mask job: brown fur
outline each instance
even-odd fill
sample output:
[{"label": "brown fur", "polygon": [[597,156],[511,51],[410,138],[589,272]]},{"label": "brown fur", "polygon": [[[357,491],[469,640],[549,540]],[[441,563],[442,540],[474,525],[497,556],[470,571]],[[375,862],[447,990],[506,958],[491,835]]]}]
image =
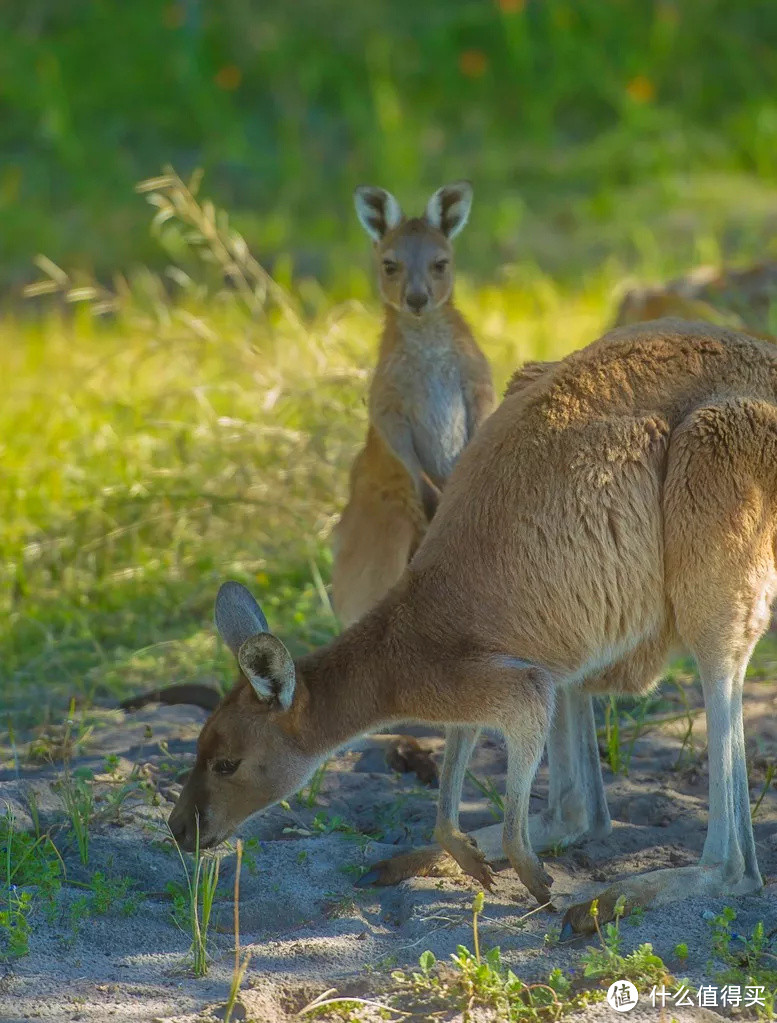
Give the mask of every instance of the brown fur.
[{"label": "brown fur", "polygon": [[[506,854],[526,885],[539,899],[547,900],[549,881],[527,842],[528,791],[552,719],[554,689],[581,686],[593,692],[645,692],[653,685],[674,648],[689,649],[699,664],[708,705],[709,734],[723,751],[720,762],[711,754],[711,826],[698,880],[680,879],[682,891],[750,892],[760,885],[750,824],[738,690],[752,645],[765,628],[777,581],[777,349],[770,344],[706,324],[667,320],[618,330],[556,364],[525,373],[462,455],[423,543],[400,581],[378,606],[328,646],[298,660],[291,710],[257,699],[243,679],[202,730],[195,770],[170,821],[185,837],[196,806],[206,822],[206,843],[232,830],[244,816],[298,788],[322,758],[357,734],[402,719],[496,727],[506,736],[510,760],[504,839]],[[228,788],[215,780],[210,767],[215,756],[239,757],[243,764]],[[649,877],[636,894],[653,899],[657,882]],[[462,846],[452,841],[449,851],[462,863]]]}]

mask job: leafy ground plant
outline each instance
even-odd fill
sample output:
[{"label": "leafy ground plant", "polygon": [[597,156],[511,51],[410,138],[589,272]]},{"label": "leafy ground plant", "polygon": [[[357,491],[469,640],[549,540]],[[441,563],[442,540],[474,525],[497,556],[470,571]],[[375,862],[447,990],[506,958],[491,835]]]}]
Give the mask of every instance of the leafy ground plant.
[{"label": "leafy ground plant", "polygon": [[124,916],[130,916],[136,913],[144,899],[143,893],[131,890],[132,881],[127,878],[111,878],[97,870],[88,884],[82,885],[72,881],[76,886],[87,888],[86,892],[71,903],[68,913],[71,934],[68,940],[73,941],[80,930],[85,918],[91,914],[103,915],[116,910]]},{"label": "leafy ground plant", "polygon": [[603,931],[599,923],[598,899],[593,901],[590,912],[595,924],[600,946],[588,948],[583,958],[583,977],[585,981],[594,980],[605,986],[616,980],[630,980],[639,990],[655,985],[668,982],[672,979],[663,961],[654,952],[651,943],[644,943],[626,956],[621,954],[621,941],[620,926],[626,907],[625,898],[621,897],[614,907],[615,918],[612,922],[606,923]]},{"label": "leafy ground plant", "polygon": [[429,949],[419,957],[419,972],[394,971],[392,977],[397,986],[396,1000],[402,1006],[431,1015],[453,1007],[463,1012],[465,1021],[470,1019],[475,1008],[491,1008],[505,1023],[537,1023],[541,1021],[558,1019],[566,1005],[582,1006],[586,1000],[584,996],[573,995],[571,981],[559,970],[554,970],[544,982],[526,983],[504,964],[498,946],[481,953],[478,919],[485,903],[482,891],[473,900],[473,951],[460,944],[452,955],[450,964],[438,962]]},{"label": "leafy ground plant", "polygon": [[625,911],[625,903],[616,906],[615,921],[599,927],[597,904],[593,904],[592,913],[599,942],[598,946],[588,948],[582,958],[582,969],[568,972],[556,968],[543,979],[527,981],[519,977],[503,960],[500,947],[482,950],[479,921],[484,905],[484,895],[481,891],[472,903],[472,949],[460,944],[448,962],[439,962],[429,949],[419,957],[419,970],[392,972],[394,989],[382,1002],[338,995],[334,989],[324,992],[299,1014],[351,1020],[361,1018],[359,1013],[368,1007],[389,1019],[446,1017],[451,1013],[462,1013],[464,1023],[474,1019],[477,1009],[488,1010],[504,1023],[544,1023],[578,1011],[590,1003],[602,1000],[611,981],[628,979],[641,990],[672,982],[673,978],[665,964],[647,942],[625,956],[621,952],[620,924]]},{"label": "leafy ground plant", "polygon": [[14,958],[28,954],[31,929],[29,918],[33,908],[33,895],[36,891],[51,903],[60,887],[63,871],[61,858],[48,834],[36,834],[15,829],[15,816],[8,807],[5,814],[0,820],[0,866],[3,882],[3,898],[0,907],[0,959]]},{"label": "leafy ground plant", "polygon": [[90,896],[89,907],[94,913],[105,914],[115,909],[124,915],[133,915],[139,908],[144,898],[142,892],[132,891],[132,881],[128,878],[112,878],[107,876],[101,871],[97,871],[93,875],[89,884]]},{"label": "leafy ground plant", "polygon": [[[543,1023],[571,1013],[602,999],[612,980],[630,980],[640,989],[672,981],[668,968],[647,943],[627,955],[621,955],[620,923],[625,905],[618,906],[615,921],[600,929],[596,904],[592,909],[600,945],[586,950],[582,960],[582,970],[567,973],[557,968],[542,980],[527,981],[519,977],[503,960],[500,948],[482,949],[478,922],[485,902],[481,892],[474,899],[472,908],[473,950],[460,944],[448,963],[438,961],[429,949],[419,957],[419,970],[392,972],[395,989],[381,1009],[401,1015],[408,1012],[413,1017],[436,1018],[437,1014],[461,1012],[466,1023],[477,1009],[488,1009],[506,1023]],[[331,990],[305,1010],[323,1015],[336,1009],[345,1019],[357,1018],[347,1014],[357,1009],[359,999],[331,998]]]},{"label": "leafy ground plant", "polygon": [[739,987],[743,995],[749,989],[758,988],[763,1002],[750,1007],[759,1018],[773,1020],[777,1015],[777,926],[767,933],[763,922],[758,922],[750,935],[740,935],[734,929],[736,911],[731,907],[725,907],[722,912],[710,922],[712,933],[712,947],[714,959],[725,964],[723,971],[715,968],[715,961],[708,964],[709,971],[713,973],[718,983]]},{"label": "leafy ground plant", "polygon": [[30,892],[18,890],[15,884],[7,887],[7,903],[0,908],[0,936],[2,940],[0,947],[0,961],[16,958],[26,955],[29,951],[29,936],[31,932],[31,927],[28,919],[32,906],[32,897]]}]

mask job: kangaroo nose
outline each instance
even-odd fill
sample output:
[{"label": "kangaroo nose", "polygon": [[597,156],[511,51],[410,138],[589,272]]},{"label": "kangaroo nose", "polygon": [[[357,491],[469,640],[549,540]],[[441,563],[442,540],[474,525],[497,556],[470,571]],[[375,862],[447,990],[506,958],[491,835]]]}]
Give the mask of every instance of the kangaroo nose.
[{"label": "kangaroo nose", "polygon": [[428,294],[424,292],[409,292],[406,296],[406,304],[414,313],[419,314],[425,307],[428,304],[429,298]]},{"label": "kangaroo nose", "polygon": [[175,808],[170,815],[168,821],[168,825],[175,841],[182,849],[187,849],[189,845],[189,830],[186,820],[175,820]]}]

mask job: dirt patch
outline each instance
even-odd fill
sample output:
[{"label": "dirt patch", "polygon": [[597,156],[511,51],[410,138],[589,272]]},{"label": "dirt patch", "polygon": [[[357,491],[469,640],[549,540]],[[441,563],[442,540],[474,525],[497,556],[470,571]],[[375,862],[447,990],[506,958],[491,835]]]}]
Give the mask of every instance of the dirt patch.
[{"label": "dirt patch", "polygon": [[[66,870],[65,883],[51,906],[36,898],[30,916],[29,953],[0,967],[0,1016],[3,1020],[186,1021],[210,1019],[226,997],[232,968],[232,889],[236,857],[224,856],[212,927],[211,964],[206,978],[196,979],[184,969],[190,938],[174,923],[175,887],[184,881],[181,864],[164,827],[206,713],[195,708],[147,706],[135,713],[107,712],[70,765],[70,773],[91,774],[94,801],[86,866],[63,819],[60,765],[27,765],[23,752],[0,772],[0,805],[8,804],[18,828],[32,829],[36,813],[44,830],[51,827]],[[362,739],[332,761],[313,806],[298,798],[250,821],[241,832],[247,843],[241,890],[241,941],[253,954],[241,996],[248,1018],[268,1023],[290,1020],[314,997],[329,987],[369,997],[384,989],[391,968],[413,966],[426,948],[445,961],[460,943],[471,946],[471,904],[475,888],[465,879],[417,879],[390,889],[360,889],[354,883],[363,866],[430,837],[437,793],[410,774],[393,773],[385,764],[386,741]],[[633,743],[627,776],[604,771],[615,826],[608,841],[585,843],[547,861],[560,907],[623,875],[693,862],[702,850],[706,826],[707,786],[703,717],[697,717],[690,747],[681,719],[653,728]],[[524,919],[534,902],[510,870],[503,870],[486,904],[480,927],[483,946],[500,945],[504,961],[523,978],[542,978],[554,967],[576,968],[587,941],[558,946],[544,940],[559,925],[559,916],[541,912]],[[691,900],[645,915],[637,925],[622,924],[624,952],[648,940],[672,970],[695,985],[709,984],[710,932],[707,916],[723,909],[723,900]],[[754,820],[765,892],[736,901],[736,931],[748,935],[758,920],[777,927],[777,791],[769,788]],[[749,685],[746,708],[753,800],[760,794],[770,759],[777,757],[777,685],[762,682]],[[485,736],[472,760],[473,775],[503,791],[505,764],[503,743]],[[462,818],[468,830],[494,821],[495,806],[474,784],[467,783]],[[95,908],[90,886],[96,871],[117,883],[127,881],[123,896],[103,912]],[[408,729],[439,760],[443,740],[420,729]],[[672,1009],[669,1014],[680,1021],[717,1018],[705,1009]],[[583,1017],[591,1021],[617,1018],[606,1004],[588,1008]],[[542,807],[548,781],[543,767],[535,784],[534,810]],[[660,1010],[642,1006],[626,1017],[635,1021],[660,1019]],[[688,945],[688,959],[679,962],[673,951],[680,942]],[[122,785],[131,787],[117,808],[115,794]]]}]

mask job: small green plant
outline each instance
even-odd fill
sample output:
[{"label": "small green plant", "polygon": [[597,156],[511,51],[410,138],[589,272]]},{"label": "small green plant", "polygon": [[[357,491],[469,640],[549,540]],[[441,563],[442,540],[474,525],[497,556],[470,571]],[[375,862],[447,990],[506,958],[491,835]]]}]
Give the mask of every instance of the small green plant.
[{"label": "small green plant", "polygon": [[628,776],[628,774],[636,743],[646,730],[649,714],[654,707],[654,700],[647,698],[638,701],[635,712],[631,712],[621,707],[616,697],[611,695],[605,707],[604,739],[607,752],[607,762],[613,773]]},{"label": "small green plant", "polygon": [[81,895],[70,904],[67,915],[70,929],[70,936],[63,941],[67,945],[73,943],[81,929],[84,919],[89,915],[89,899],[87,895]]},{"label": "small green plant", "polygon": [[617,980],[629,980],[640,988],[670,981],[671,977],[664,963],[654,952],[651,944],[645,943],[624,957],[620,952],[621,939],[620,922],[626,910],[626,899],[622,896],[616,903],[614,909],[614,920],[605,924],[603,931],[599,923],[598,900],[593,900],[590,911],[600,943],[600,948],[589,947],[582,958],[584,978],[608,983]]},{"label": "small green plant", "polygon": [[490,813],[498,820],[502,820],[504,816],[504,801],[502,795],[495,786],[491,778],[486,778],[484,782],[470,771],[467,771],[466,777],[481,793],[488,800]]},{"label": "small green plant", "polygon": [[[190,871],[180,846],[175,843],[185,875],[186,908],[188,909],[188,920],[192,941],[189,952],[191,957],[193,974],[200,978],[207,973],[208,965],[207,942],[212,911],[218,883],[220,861],[218,857],[207,858],[202,855],[200,845],[199,817],[196,818],[196,828],[194,862],[194,870]],[[176,917],[176,906],[174,898],[174,920]]]},{"label": "small green plant", "polygon": [[158,797],[153,781],[143,776],[139,766],[135,765],[129,775],[123,779],[118,771],[118,765],[111,765],[109,756],[106,760],[106,772],[110,777],[111,784],[107,791],[102,795],[103,804],[99,811],[99,817],[117,825],[122,823],[122,809],[129,798],[135,796],[141,797],[150,805],[158,805]]},{"label": "small green plant", "polygon": [[620,721],[616,698],[611,695],[605,707],[605,740],[607,752],[607,761],[614,774],[618,774],[622,766],[620,731]]},{"label": "small green plant", "polygon": [[241,958],[240,949],[239,904],[239,887],[243,850],[243,842],[238,839],[236,849],[236,870],[234,888],[234,924],[235,954],[233,972],[228,999],[225,1008],[224,1023],[230,1023],[242,982],[249,965],[251,957],[250,951]]},{"label": "small green plant", "polygon": [[298,801],[304,806],[308,808],[315,806],[328,768],[328,761],[318,767],[313,774],[310,780],[308,787],[300,790],[297,794]]},{"label": "small green plant", "polygon": [[64,870],[60,855],[49,835],[41,832],[33,833],[15,830],[15,817],[11,809],[7,808],[6,813],[0,820],[0,854],[6,885],[35,886],[46,894],[59,889]]},{"label": "small green plant", "polygon": [[500,949],[496,947],[482,953],[479,932],[479,920],[484,904],[484,893],[475,895],[472,906],[473,928],[473,951],[460,944],[451,958],[452,966],[438,963],[433,953],[427,949],[419,958],[420,972],[395,971],[392,976],[401,991],[422,1000],[424,1009],[429,1016],[456,1006],[463,1014],[465,1021],[471,1020],[472,1009],[476,1007],[491,1009],[499,1020],[508,1023],[536,1023],[558,1019],[563,1012],[586,1005],[587,994],[574,994],[570,979],[559,969],[552,971],[545,982],[528,984],[522,980],[502,962]]},{"label": "small green plant", "polygon": [[176,926],[183,931],[186,932],[189,926],[189,915],[188,896],[187,889],[179,881],[170,881],[165,885],[165,890],[171,898],[172,906],[170,913],[171,919]]},{"label": "small green plant", "polygon": [[720,914],[710,921],[712,933],[712,949],[714,957],[726,965],[723,971],[715,970],[714,962],[708,963],[708,971],[713,972],[718,983],[738,985],[744,989],[761,988],[762,1004],[752,1005],[759,1018],[773,1020],[777,1014],[777,956],[771,940],[777,935],[777,929],[767,934],[763,922],[758,922],[749,936],[737,934],[732,927],[736,917],[736,911],[730,907],[725,907]]},{"label": "small green plant", "polygon": [[34,888],[52,904],[56,893],[60,889],[63,870],[60,856],[48,835],[15,830],[15,816],[9,806],[0,821],[0,865],[4,884],[5,898],[0,910],[0,958],[14,958],[27,954],[29,947],[30,924],[28,919],[33,906],[33,893],[30,889]]},{"label": "small green plant", "polygon": [[431,951],[424,952],[419,959],[420,972],[395,971],[392,975],[401,992],[413,995],[416,1001],[420,1000],[429,1018],[437,1018],[437,1014],[455,1007],[462,1012],[465,1021],[471,1020],[471,1010],[477,1007],[491,1009],[499,1020],[508,1023],[539,1023],[558,1019],[563,1012],[586,1004],[586,997],[573,994],[570,980],[558,969],[552,971],[545,982],[530,984],[524,982],[502,962],[500,949],[496,946],[479,957],[461,944],[452,956],[452,967],[439,963]]},{"label": "small green plant", "polygon": [[681,960],[687,959],[689,954],[689,949],[687,943],[683,942],[677,944],[674,949],[674,953],[675,957]]},{"label": "small green plant", "polygon": [[130,891],[132,884],[131,880],[127,878],[108,878],[100,870],[93,874],[89,886],[91,893],[89,904],[90,911],[100,914],[105,914],[116,908],[124,915],[132,915],[137,911],[144,898],[143,893]]},{"label": "small green plant", "polygon": [[777,773],[777,762],[772,761],[768,763],[765,772],[764,782],[760,793],[751,811],[751,820],[755,818],[766,795]]},{"label": "small green plant", "polygon": [[15,884],[7,888],[7,903],[0,910],[0,936],[2,940],[0,947],[0,961],[21,957],[27,955],[29,951],[29,938],[31,929],[28,917],[32,906],[32,894],[27,891],[20,892]]},{"label": "small green plant", "polygon": [[67,717],[64,725],[45,724],[39,728],[36,736],[28,746],[27,755],[30,760],[41,763],[54,763],[58,761],[68,764],[71,760],[74,753],[80,753],[86,745],[94,729],[94,725],[87,723],[83,715],[76,722],[76,706],[75,699],[71,698]]},{"label": "small green plant", "polygon": [[682,766],[684,761],[691,761],[694,755],[693,732],[696,717],[699,712],[691,707],[685,687],[678,679],[672,679],[679,699],[683,706],[683,712],[680,716],[685,723],[685,730],[682,737],[680,750],[673,770],[677,770]]},{"label": "small green plant", "polygon": [[284,827],[283,834],[295,834],[304,837],[311,837],[315,835],[327,835],[335,833],[340,833],[355,838],[368,840],[373,836],[367,836],[352,825],[339,815],[330,816],[322,811],[316,814],[308,827],[302,821],[296,827]]},{"label": "small green plant", "polygon": [[257,853],[260,852],[260,845],[259,840],[255,837],[242,841],[242,861],[245,865],[252,876],[258,872]]},{"label": "small green plant", "polygon": [[59,785],[59,791],[69,819],[81,862],[84,866],[88,865],[89,857],[89,829],[94,813],[94,795],[87,775],[76,772],[72,775],[67,767]]}]

